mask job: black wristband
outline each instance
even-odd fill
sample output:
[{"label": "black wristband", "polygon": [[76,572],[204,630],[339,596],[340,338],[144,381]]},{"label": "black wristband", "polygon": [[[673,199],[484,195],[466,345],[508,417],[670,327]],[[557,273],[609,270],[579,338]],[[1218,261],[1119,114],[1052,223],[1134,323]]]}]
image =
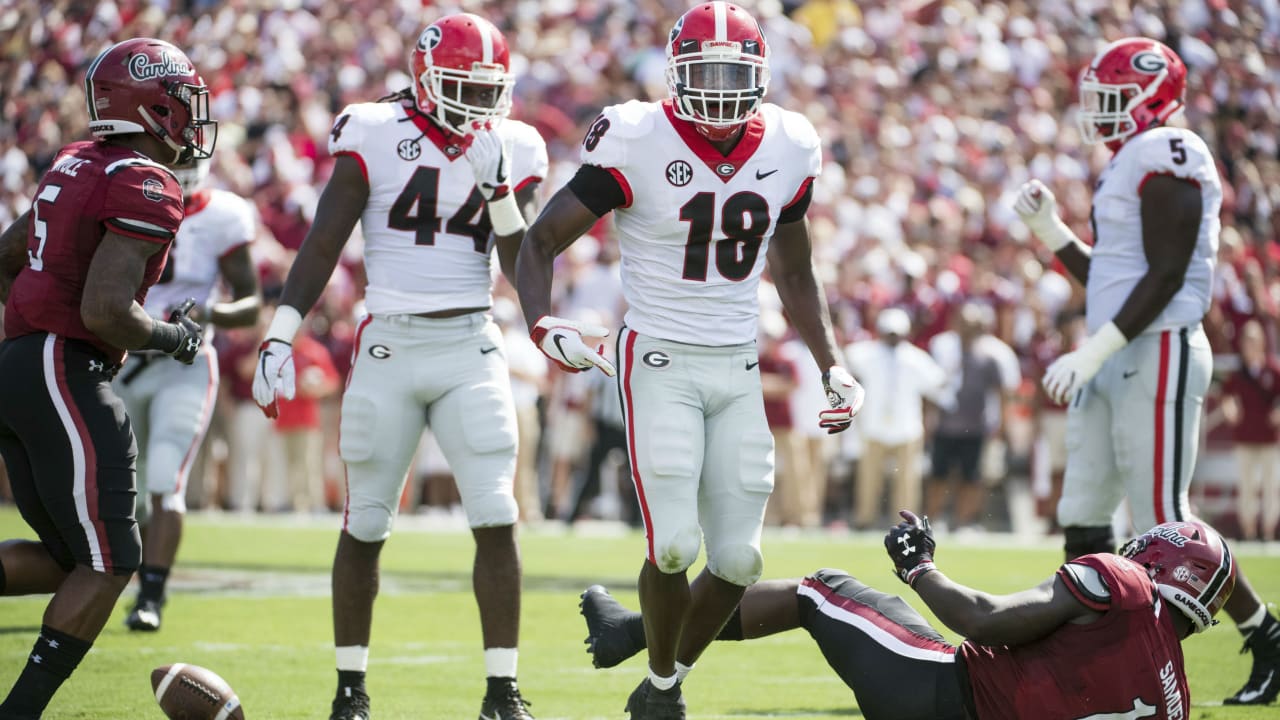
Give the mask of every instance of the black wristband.
[{"label": "black wristband", "polygon": [[151,336],[146,343],[139,349],[146,350],[159,350],[166,353],[173,353],[179,346],[183,338],[183,332],[177,324],[153,320]]}]

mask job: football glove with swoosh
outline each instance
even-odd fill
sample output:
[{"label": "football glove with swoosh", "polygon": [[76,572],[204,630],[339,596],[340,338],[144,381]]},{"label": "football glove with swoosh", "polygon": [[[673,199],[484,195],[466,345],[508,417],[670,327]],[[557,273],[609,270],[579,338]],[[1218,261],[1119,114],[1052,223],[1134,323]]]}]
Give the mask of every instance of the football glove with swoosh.
[{"label": "football glove with swoosh", "polygon": [[261,344],[253,384],[253,393],[255,401],[267,417],[273,419],[278,416],[278,406],[277,397],[282,396],[287,399],[293,399],[296,391],[295,368],[292,358],[292,348],[290,343],[274,338],[268,338]]},{"label": "football glove with swoosh", "polygon": [[864,399],[864,391],[862,387],[847,370],[839,366],[832,366],[823,375],[824,386],[831,409],[821,411],[819,417],[820,427],[827,429],[829,435],[839,433],[850,427],[853,419],[861,409]]},{"label": "football glove with swoosh", "polygon": [[602,354],[604,349],[602,343],[594,350],[584,342],[583,336],[604,337],[608,335],[608,329],[600,326],[585,324],[553,316],[543,316],[535,324],[531,332],[531,338],[541,351],[564,371],[577,373],[595,366],[610,377],[616,376],[616,369]]}]

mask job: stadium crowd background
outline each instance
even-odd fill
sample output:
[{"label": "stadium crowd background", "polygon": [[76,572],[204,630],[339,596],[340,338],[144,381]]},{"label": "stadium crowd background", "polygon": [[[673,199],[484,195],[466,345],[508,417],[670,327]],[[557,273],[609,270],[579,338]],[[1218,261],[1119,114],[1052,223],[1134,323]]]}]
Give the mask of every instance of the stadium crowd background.
[{"label": "stadium crowd background", "polygon": [[[1082,146],[1074,124],[1075,77],[1104,41],[1135,34],[1161,39],[1178,51],[1190,68],[1186,122],[1214,149],[1225,184],[1221,261],[1209,327],[1220,375],[1237,367],[1235,341],[1246,320],[1260,320],[1275,358],[1280,301],[1280,50],[1280,0],[941,2],[742,0],[760,18],[772,51],[769,101],[807,114],[826,142],[826,162],[810,213],[817,258],[842,344],[872,337],[880,310],[899,306],[912,317],[911,340],[923,346],[951,325],[957,309],[971,299],[994,309],[992,332],[1016,351],[1022,376],[1000,425],[987,427],[1001,456],[991,477],[992,499],[1016,500],[1030,486],[1042,518],[1052,514],[1040,432],[1054,412],[1036,386],[1044,365],[1077,339],[1083,296],[1015,218],[1012,196],[1027,178],[1041,178],[1055,190],[1067,223],[1088,239],[1090,184],[1109,157],[1106,149]],[[346,103],[375,100],[409,85],[405,58],[421,27],[442,14],[463,9],[489,17],[507,34],[517,78],[514,116],[535,125],[548,143],[552,168],[541,189],[549,196],[576,168],[581,134],[601,107],[622,101],[665,97],[663,39],[688,0],[529,0],[453,2],[359,0],[21,1],[0,8],[0,219],[7,224],[29,207],[36,183],[62,144],[88,136],[81,84],[85,66],[107,43],[134,36],[162,37],[185,49],[209,83],[220,128],[213,182],[254,201],[263,223],[254,251],[268,301],[276,296],[332,166],[324,148],[332,119]],[[363,284],[357,236],[308,325],[321,347],[315,366],[317,395],[274,432],[252,404],[249,389],[259,331],[220,332],[222,386],[203,468],[189,491],[192,507],[315,511],[341,506],[342,473],[335,442],[340,382],[348,366]],[[500,279],[495,313],[505,326],[526,451],[521,464],[525,518],[627,514],[628,496],[614,395],[591,374],[551,373],[526,336],[509,287]],[[771,418],[778,433],[805,436],[829,470],[822,514],[773,518],[801,525],[848,522],[857,436],[830,447],[811,419],[818,371],[802,353],[792,353],[785,321],[766,289],[762,348],[773,371]],[[559,260],[557,315],[594,317],[617,328],[622,310],[614,244],[607,221]],[[1232,429],[1210,403],[1197,502],[1225,531],[1231,529]],[[451,502],[447,472],[427,443],[406,505],[444,508]],[[985,525],[1006,528],[1027,514],[993,501]],[[579,504],[576,490],[605,467],[602,500]],[[797,482],[785,463],[779,468],[778,487]]]}]

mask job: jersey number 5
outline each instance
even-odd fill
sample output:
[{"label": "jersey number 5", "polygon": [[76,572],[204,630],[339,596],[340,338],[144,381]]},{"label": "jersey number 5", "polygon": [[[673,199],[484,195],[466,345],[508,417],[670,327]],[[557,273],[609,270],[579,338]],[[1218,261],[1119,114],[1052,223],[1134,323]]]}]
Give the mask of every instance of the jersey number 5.
[{"label": "jersey number 5", "polygon": [[34,252],[28,248],[29,265],[33,271],[43,271],[43,254],[48,233],[46,221],[40,219],[40,202],[46,202],[51,205],[55,202],[61,190],[61,186],[55,185],[46,185],[37,197],[32,209],[32,219],[33,235],[38,244]]},{"label": "jersey number 5", "polygon": [[[764,235],[770,224],[769,204],[762,196],[752,192],[739,192],[729,197],[722,206],[720,226],[725,238],[715,243],[715,265],[720,275],[728,280],[741,281],[749,276],[756,262]],[[712,231],[715,223],[715,193],[701,191],[680,208],[680,220],[690,224],[683,265],[683,278],[687,280],[707,281]]]},{"label": "jersey number 5", "polygon": [[[437,214],[438,193],[440,172],[438,168],[419,166],[393,204],[389,213],[388,226],[393,229],[414,232],[416,245],[435,245],[435,234],[441,231],[441,219]],[[485,208],[483,195],[473,186],[470,195],[444,226],[447,233],[472,238],[474,251],[483,254],[488,254],[491,225]]]}]

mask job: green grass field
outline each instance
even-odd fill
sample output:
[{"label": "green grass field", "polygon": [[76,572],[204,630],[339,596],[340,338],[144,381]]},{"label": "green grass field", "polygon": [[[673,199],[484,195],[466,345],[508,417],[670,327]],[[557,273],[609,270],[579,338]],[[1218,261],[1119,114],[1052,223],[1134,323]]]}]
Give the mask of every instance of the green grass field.
[{"label": "green grass field", "polygon": [[[249,719],[326,718],[335,680],[328,595],[328,571],[336,538],[335,523],[266,518],[250,523],[215,517],[192,517],[160,634],[129,634],[121,623],[132,588],[89,656],[56,698],[46,717],[109,719],[161,718],[148,686],[151,668],[179,661],[208,666],[223,675],[239,693]],[[369,685],[377,720],[475,718],[484,689],[477,615],[470,590],[471,540],[467,533],[399,529],[383,554],[383,592],[376,607]],[[608,585],[623,602],[635,606],[635,578],[642,559],[642,537],[602,530],[577,535],[543,529],[523,533],[525,583],[520,672],[521,686],[538,719],[621,718],[626,697],[645,672],[638,658],[609,671],[594,670],[584,650],[585,627],[576,607],[581,589],[595,581]],[[806,633],[796,632],[747,643],[718,643],[705,654],[684,691],[694,718],[860,718],[851,694],[828,667]],[[1052,573],[1061,555],[1054,541],[1029,543],[996,537],[963,542],[940,537],[939,565],[953,578],[994,592],[1029,587]],[[878,537],[765,534],[766,577],[800,576],[823,566],[841,567],[880,588],[894,593],[906,589],[890,573]],[[1237,654],[1241,639],[1229,622],[1185,643],[1196,719],[1260,720],[1280,717],[1280,708],[1220,708],[1220,699],[1237,689],[1249,671],[1249,657]],[[0,600],[0,685],[7,692],[35,638],[46,597]],[[1265,598],[1280,598],[1280,555],[1239,547],[1241,563]],[[31,535],[12,508],[0,509],[0,538]],[[923,612],[923,606],[908,591],[907,599]]]}]

